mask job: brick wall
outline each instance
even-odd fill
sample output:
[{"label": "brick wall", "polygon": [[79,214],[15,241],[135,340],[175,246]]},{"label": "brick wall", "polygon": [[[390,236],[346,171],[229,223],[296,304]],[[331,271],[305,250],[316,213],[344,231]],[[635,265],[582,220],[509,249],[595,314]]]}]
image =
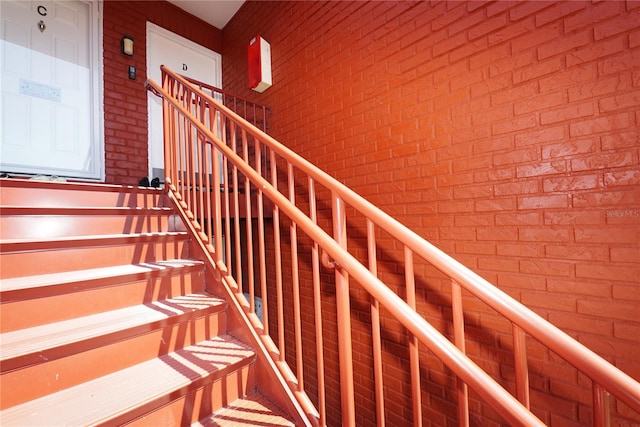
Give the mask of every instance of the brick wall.
[{"label": "brick wall", "polygon": [[[640,380],[640,244],[640,2],[475,2],[248,2],[223,30],[223,77],[226,89],[273,107],[271,134],[333,175],[625,371]],[[590,425],[590,382],[529,339],[533,406],[538,416],[555,426]],[[509,360],[508,326],[478,304],[468,303],[468,348],[473,357],[509,388],[513,375]],[[428,425],[454,424],[453,396],[447,370],[432,360],[427,378]],[[261,95],[247,90],[246,48],[251,37],[259,34],[272,44],[273,86]],[[420,286],[421,309],[440,329],[447,321],[448,292],[434,273]],[[390,391],[389,424],[402,425],[411,412],[406,387]],[[369,385],[357,388],[358,421],[373,419]],[[400,351],[385,360],[389,381],[397,381],[407,358]],[[480,425],[498,425],[492,412],[474,404],[474,421]],[[621,404],[613,404],[616,425],[638,423]],[[354,295],[354,316],[366,316],[366,297]],[[385,274],[394,275],[394,247],[382,248],[391,255]],[[369,338],[365,328],[356,335],[366,351]],[[327,402],[338,407],[340,398],[332,390]],[[339,413],[331,412],[332,423],[339,424]],[[350,235],[364,233],[352,225]]]},{"label": "brick wall", "polygon": [[[147,93],[144,87],[146,76],[146,21],[151,22],[217,52],[221,52],[222,35],[220,30],[202,21],[166,2],[128,1],[104,1],[103,6],[104,91],[105,170],[107,183],[136,185],[142,177],[148,174],[148,148]],[[133,37],[135,44],[133,57],[124,56],[120,51],[120,40],[125,34]],[[128,65],[136,66],[137,77],[134,81],[128,78]]]}]

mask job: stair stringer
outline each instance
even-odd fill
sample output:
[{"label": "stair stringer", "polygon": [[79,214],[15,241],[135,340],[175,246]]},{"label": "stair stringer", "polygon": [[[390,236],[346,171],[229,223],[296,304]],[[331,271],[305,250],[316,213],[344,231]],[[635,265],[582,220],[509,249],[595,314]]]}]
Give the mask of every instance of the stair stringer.
[{"label": "stair stringer", "polygon": [[256,357],[256,384],[259,392],[281,408],[300,426],[318,426],[319,414],[305,391],[295,391],[298,381],[285,362],[275,362],[280,359],[280,352],[271,338],[267,335],[258,333],[263,329],[262,323],[254,313],[249,313],[249,305],[234,279],[228,273],[225,264],[214,262],[212,246],[205,242],[206,237],[200,231],[199,225],[187,214],[185,203],[180,201],[180,195],[168,188],[168,201],[182,220],[187,232],[191,236],[190,257],[205,263],[206,291],[227,301],[227,326],[229,334],[251,345],[254,349]]}]

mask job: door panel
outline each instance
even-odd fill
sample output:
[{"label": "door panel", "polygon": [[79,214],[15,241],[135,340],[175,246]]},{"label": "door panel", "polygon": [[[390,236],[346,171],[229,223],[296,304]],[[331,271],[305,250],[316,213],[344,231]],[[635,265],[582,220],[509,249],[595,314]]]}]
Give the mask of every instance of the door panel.
[{"label": "door panel", "polygon": [[95,139],[94,91],[95,86],[91,44],[94,37],[91,27],[94,5],[83,1],[43,1],[35,2],[2,0],[0,4],[1,12],[0,46],[2,61],[0,68],[0,90],[1,94],[0,169],[9,172],[38,173],[74,177],[99,178],[101,173],[101,143]]},{"label": "door panel", "polygon": [[[221,55],[191,41],[147,21],[147,76],[157,82],[161,84],[161,75],[160,66],[164,65],[181,74],[218,87],[222,87]],[[164,181],[164,167],[162,113],[162,105],[158,97],[150,94],[148,97],[149,101],[149,154],[150,176],[159,178]]]}]

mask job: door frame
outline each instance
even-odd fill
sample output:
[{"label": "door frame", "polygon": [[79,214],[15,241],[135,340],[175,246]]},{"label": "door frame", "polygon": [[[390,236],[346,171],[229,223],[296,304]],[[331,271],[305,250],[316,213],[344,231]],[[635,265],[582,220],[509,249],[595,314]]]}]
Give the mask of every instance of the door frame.
[{"label": "door frame", "polygon": [[[105,157],[104,138],[104,100],[103,23],[103,0],[78,0],[88,5],[89,9],[89,37],[88,44],[90,63],[90,74],[91,84],[90,103],[91,131],[90,136],[91,140],[93,168],[85,173],[79,173],[68,177],[92,180],[105,181],[105,170],[104,161]],[[27,165],[23,167],[18,166],[15,170],[10,172],[33,174],[43,173],[50,174],[50,170],[41,169]]]}]

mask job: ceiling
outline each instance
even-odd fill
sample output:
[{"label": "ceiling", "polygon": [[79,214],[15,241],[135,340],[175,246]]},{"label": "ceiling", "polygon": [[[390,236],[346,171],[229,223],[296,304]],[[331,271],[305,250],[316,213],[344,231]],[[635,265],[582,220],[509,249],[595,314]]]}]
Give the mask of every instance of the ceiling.
[{"label": "ceiling", "polygon": [[167,0],[170,2],[191,14],[220,29],[225,26],[246,0]]}]

